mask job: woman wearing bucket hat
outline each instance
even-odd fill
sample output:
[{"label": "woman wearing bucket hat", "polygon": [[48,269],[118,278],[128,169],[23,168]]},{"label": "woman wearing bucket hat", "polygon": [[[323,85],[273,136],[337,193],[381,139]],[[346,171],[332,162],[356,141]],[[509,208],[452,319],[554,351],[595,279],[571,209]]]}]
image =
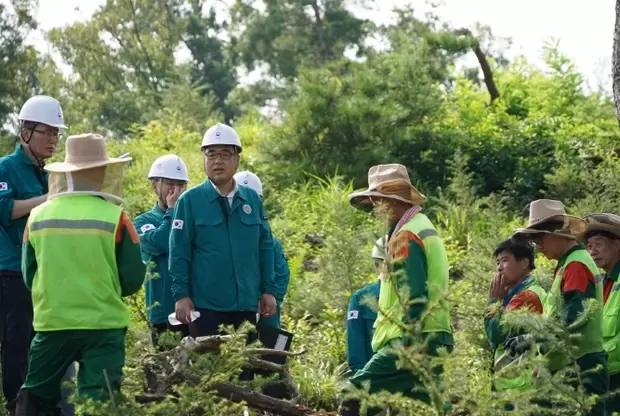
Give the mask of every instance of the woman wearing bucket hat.
[{"label": "woman wearing bucket hat", "polygon": [[603,280],[603,339],[604,347],[608,355],[607,365],[610,376],[609,391],[618,393],[609,400],[608,411],[613,412],[620,412],[620,375],[620,283],[619,279],[620,273],[620,216],[608,213],[594,213],[583,217],[587,224],[587,229],[585,235],[585,243],[588,250],[597,266],[605,271],[605,276]]},{"label": "woman wearing bucket hat", "polygon": [[[372,348],[375,353],[369,362],[350,379],[348,389],[369,384],[370,394],[385,390],[430,403],[430,398],[421,380],[408,369],[398,369],[397,359],[389,347],[396,344],[412,345],[412,333],[405,333],[398,321],[412,328],[417,323],[421,324],[420,346],[424,342],[429,356],[436,356],[440,347],[444,347],[451,351],[453,347],[453,338],[448,304],[444,299],[448,289],[449,269],[446,251],[437,231],[428,218],[419,211],[426,197],[412,185],[405,167],[399,164],[375,165],[368,170],[368,190],[353,193],[349,197],[352,206],[363,209],[386,208],[390,228],[387,245],[387,265],[394,269],[381,282],[379,301],[379,310],[372,341]],[[341,406],[340,415],[359,415],[359,401],[347,400]],[[406,286],[409,290],[409,298],[417,301],[404,309],[400,304],[399,289]],[[440,367],[431,369],[438,374],[443,373]]]},{"label": "woman wearing bucket hat", "polygon": [[125,333],[130,321],[129,311],[121,298],[137,292],[143,284],[145,269],[140,256],[139,238],[128,216],[119,204],[122,200],[120,190],[124,165],[129,159],[114,159],[107,156],[104,139],[98,135],[71,136],[67,139],[65,161],[48,165],[44,168],[50,172],[50,192],[47,202],[32,210],[24,236],[22,270],[26,285],[32,292],[35,336],[32,342],[28,374],[18,396],[16,416],[37,416],[42,412],[51,412],[60,397],[61,379],[67,368],[75,361],[79,361],[78,389],[80,394],[96,400],[106,400],[109,389],[119,392],[124,363]]},{"label": "woman wearing bucket hat", "polygon": [[[534,201],[530,204],[528,226],[515,231],[515,237],[531,240],[544,256],[557,262],[552,286],[545,299],[543,309],[544,316],[552,319],[563,320],[569,331],[576,335],[573,347],[575,351],[575,361],[582,373],[583,387],[588,394],[604,395],[608,390],[607,355],[603,349],[602,326],[602,314],[603,292],[596,264],[583,245],[576,240],[586,231],[586,222],[579,217],[567,215],[564,206],[560,201],[544,199]],[[547,340],[549,371],[556,372],[573,364],[565,351],[553,350],[554,340]],[[572,325],[583,312],[586,302],[593,304],[584,323],[576,326]],[[605,403],[601,399],[591,412],[592,416],[605,414]]]}]

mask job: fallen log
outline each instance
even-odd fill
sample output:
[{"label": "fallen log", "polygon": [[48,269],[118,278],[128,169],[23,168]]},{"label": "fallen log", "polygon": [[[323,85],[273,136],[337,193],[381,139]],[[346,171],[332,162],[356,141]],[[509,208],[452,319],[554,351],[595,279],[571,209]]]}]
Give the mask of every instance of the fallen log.
[{"label": "fallen log", "polygon": [[[195,338],[187,337],[182,340],[180,345],[168,351],[148,355],[143,358],[143,370],[145,374],[145,392],[135,397],[136,402],[144,404],[155,403],[167,400],[175,400],[178,396],[175,387],[184,384],[198,386],[202,381],[200,375],[191,372],[191,358],[192,354],[220,353],[220,346],[233,337],[227,336],[209,336]],[[244,401],[250,408],[283,416],[310,415],[311,411],[297,405],[301,398],[297,387],[288,371],[287,366],[264,360],[262,357],[270,355],[291,356],[298,356],[304,354],[306,350],[295,352],[283,351],[266,348],[248,348],[243,352],[248,360],[248,366],[257,370],[263,370],[279,374],[281,379],[278,383],[283,383],[295,399],[291,401],[277,399],[253,390],[230,383],[205,384],[204,391],[215,391],[218,396],[237,403]]]},{"label": "fallen log", "polygon": [[213,386],[219,396],[236,403],[244,402],[250,407],[257,410],[273,413],[283,416],[307,416],[313,412],[309,409],[300,406],[286,401],[273,398],[258,392],[237,386],[231,383],[218,383]]},{"label": "fallen log", "polygon": [[266,348],[249,348],[244,351],[248,354],[270,355],[285,356],[290,356],[294,357],[302,355],[308,352],[305,348],[298,352],[292,351],[277,350]]}]

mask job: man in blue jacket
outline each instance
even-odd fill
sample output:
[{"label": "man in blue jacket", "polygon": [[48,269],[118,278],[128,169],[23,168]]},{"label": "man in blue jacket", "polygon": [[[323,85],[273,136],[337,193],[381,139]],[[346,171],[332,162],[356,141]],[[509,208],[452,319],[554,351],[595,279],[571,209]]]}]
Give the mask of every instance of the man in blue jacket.
[{"label": "man in blue jacket", "polygon": [[[359,370],[363,368],[373,355],[372,345],[373,329],[374,323],[377,317],[377,313],[371,306],[363,301],[370,297],[378,301],[380,290],[380,275],[379,280],[362,288],[354,293],[350,300],[347,317],[346,340],[347,354],[349,367],[354,375]],[[385,259],[384,236],[376,241],[371,253],[372,258],[378,270],[381,270]]]},{"label": "man in blue jacket", "polygon": [[[276,313],[271,316],[261,316],[258,323],[261,326],[265,326],[279,329],[281,325],[280,317],[281,313],[281,306],[287,291],[290,278],[290,272],[287,260],[288,260],[284,253],[280,240],[274,237],[273,239],[274,245],[274,282],[276,289],[276,294],[275,294],[277,305]],[[263,187],[260,178],[255,174],[249,171],[244,171],[233,175],[237,185],[246,186],[256,191],[261,198],[263,198]]]},{"label": "man in blue jacket", "polygon": [[[17,395],[27,375],[30,342],[35,334],[32,328],[33,313],[31,295],[24,283],[21,271],[22,239],[30,211],[47,200],[48,186],[48,174],[44,171],[45,161],[53,156],[61,136],[61,130],[66,128],[60,103],[52,97],[39,95],[30,98],[22,107],[18,116],[20,124],[19,140],[14,152],[0,158],[0,327],[2,388],[9,414],[13,414]],[[73,414],[72,406],[62,403],[66,415]],[[75,369],[72,365],[67,372],[67,379],[72,376]]]},{"label": "man in blue jacket", "polygon": [[[170,240],[169,273],[172,279],[172,290],[175,301],[176,317],[180,322],[190,324],[190,335],[194,337],[218,334],[220,325],[232,325],[236,328],[246,321],[256,324],[256,312],[269,317],[276,312],[276,291],[274,280],[273,238],[261,199],[255,191],[247,187],[239,187],[233,177],[238,167],[242,148],[240,139],[235,130],[226,125],[219,123],[207,130],[202,141],[207,181],[183,193],[176,203]],[[201,315],[193,320],[195,311]]]},{"label": "man in blue jacket", "polygon": [[185,190],[189,179],[186,164],[177,155],[169,154],[160,157],[154,161],[148,175],[153,191],[157,197],[157,201],[151,210],[137,217],[134,221],[135,228],[140,236],[142,259],[147,266],[147,278],[145,282],[145,297],[148,319],[152,329],[152,343],[157,348],[160,335],[168,330],[179,333],[184,337],[189,335],[189,327],[185,324],[177,326],[170,325],[167,316],[175,311],[175,303],[171,291],[172,282],[168,272],[169,241],[175,205],[179,197]]}]

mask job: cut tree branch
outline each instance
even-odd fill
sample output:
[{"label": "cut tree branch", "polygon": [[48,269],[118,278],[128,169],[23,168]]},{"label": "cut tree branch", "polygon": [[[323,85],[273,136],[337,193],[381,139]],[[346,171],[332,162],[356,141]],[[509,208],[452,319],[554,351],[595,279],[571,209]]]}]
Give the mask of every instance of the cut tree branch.
[{"label": "cut tree branch", "polygon": [[[312,410],[288,401],[277,399],[271,397],[255,391],[229,383],[215,383],[213,388],[218,396],[236,403],[244,402],[253,409],[271,413],[271,414],[283,416],[308,416],[316,413]],[[158,403],[168,400],[179,400],[175,397],[158,394],[152,394],[146,393],[135,396],[136,401],[143,404]]]},{"label": "cut tree branch", "polygon": [[232,336],[224,335],[196,337],[187,337],[182,340],[180,345],[171,350],[155,354],[150,354],[145,358],[143,367],[146,383],[146,392],[135,397],[139,403],[151,403],[166,400],[174,400],[177,395],[175,386],[182,384],[198,386],[205,391],[214,390],[218,396],[237,402],[244,401],[253,409],[268,411],[278,415],[308,415],[310,410],[301,408],[296,405],[300,398],[299,391],[285,365],[274,363],[261,358],[272,355],[287,356],[298,356],[303,354],[307,351],[292,352],[282,351],[265,348],[249,348],[243,352],[247,358],[249,367],[258,370],[266,370],[280,375],[280,380],[297,400],[289,401],[275,399],[256,391],[229,383],[212,383],[191,372],[191,363],[190,359],[192,354],[219,353],[221,345],[231,340]]},{"label": "cut tree branch", "polygon": [[494,81],[491,67],[485,54],[480,47],[479,41],[473,36],[470,30],[466,28],[462,28],[454,31],[453,33],[457,36],[467,36],[473,40],[472,49],[477,59],[482,70],[485,84],[490,95],[490,105],[498,98],[500,97],[500,93]]},{"label": "cut tree branch", "polygon": [[216,383],[213,387],[217,392],[219,396],[236,403],[244,402],[254,409],[260,410],[277,414],[283,416],[307,416],[312,412],[297,405],[289,402],[273,398],[257,392],[234,385],[230,383]]}]

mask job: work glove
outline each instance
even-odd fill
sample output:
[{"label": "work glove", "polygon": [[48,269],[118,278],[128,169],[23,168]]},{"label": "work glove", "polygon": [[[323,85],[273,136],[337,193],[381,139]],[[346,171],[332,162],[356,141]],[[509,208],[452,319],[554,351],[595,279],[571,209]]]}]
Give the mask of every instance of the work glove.
[{"label": "work glove", "polygon": [[510,351],[510,355],[519,356],[531,349],[531,347],[535,344],[536,340],[534,336],[530,334],[521,335],[512,337],[506,340],[504,344],[504,348],[508,351]]}]

